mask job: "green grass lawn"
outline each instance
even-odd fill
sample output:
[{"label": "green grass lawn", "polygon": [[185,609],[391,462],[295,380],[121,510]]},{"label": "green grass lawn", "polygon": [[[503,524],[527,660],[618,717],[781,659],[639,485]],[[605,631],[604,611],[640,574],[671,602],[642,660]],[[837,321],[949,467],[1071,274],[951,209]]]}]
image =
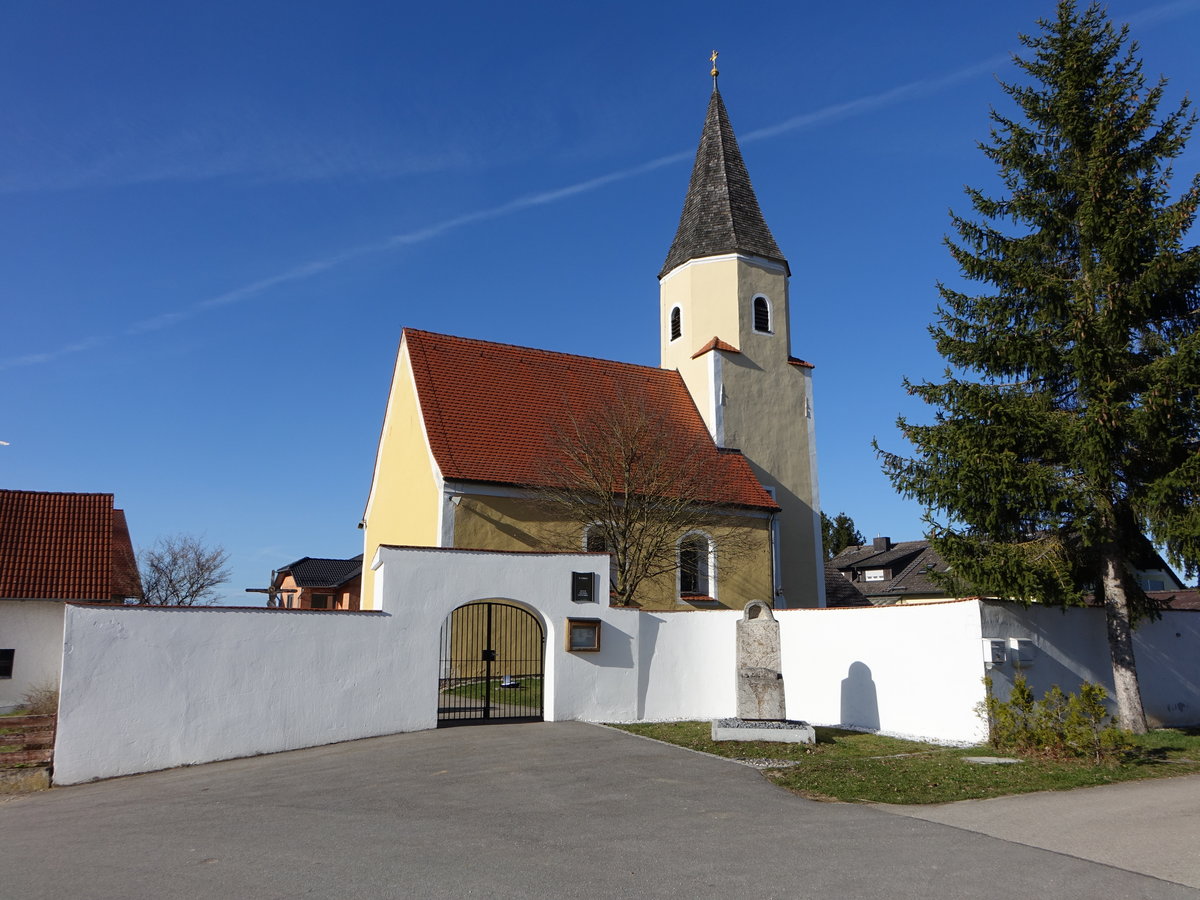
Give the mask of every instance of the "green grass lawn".
[{"label": "green grass lawn", "polygon": [[712,742],[709,721],[615,725],[622,730],[720,756],[745,760],[770,760],[763,772],[770,781],[811,799],[904,804],[936,803],[1047,790],[1061,790],[1145,778],[1200,772],[1200,729],[1161,729],[1133,740],[1137,749],[1118,764],[1096,766],[1084,761],[1029,758],[1013,765],[980,765],[964,762],[962,756],[999,756],[992,747],[954,748],[833,728],[817,727],[817,744],[805,745],[758,742]]},{"label": "green grass lawn", "polygon": [[[540,707],[542,700],[542,681],[540,677],[523,677],[516,679],[521,685],[515,688],[501,687],[501,678],[491,679],[490,703],[521,706]],[[443,691],[444,695],[482,701],[484,696],[484,680],[480,679]]]}]

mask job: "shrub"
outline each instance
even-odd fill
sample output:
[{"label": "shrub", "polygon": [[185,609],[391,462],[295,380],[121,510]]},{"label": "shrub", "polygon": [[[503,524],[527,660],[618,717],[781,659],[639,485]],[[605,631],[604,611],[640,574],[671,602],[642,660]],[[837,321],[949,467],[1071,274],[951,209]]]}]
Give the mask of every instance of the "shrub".
[{"label": "shrub", "polygon": [[1066,694],[1055,684],[1040,700],[1036,700],[1024,676],[1016,675],[1008,702],[1001,702],[993,692],[993,682],[990,676],[984,678],[986,697],[982,712],[989,726],[990,743],[999,750],[1045,755],[1059,758],[1072,757],[1089,758],[1096,764],[1114,760],[1129,750],[1131,745],[1110,715],[1105,704],[1108,694],[1102,686],[1088,682],[1082,683],[1078,694]]},{"label": "shrub", "polygon": [[57,685],[48,682],[33,685],[23,693],[22,702],[25,713],[29,715],[56,715],[58,710],[59,694]]}]

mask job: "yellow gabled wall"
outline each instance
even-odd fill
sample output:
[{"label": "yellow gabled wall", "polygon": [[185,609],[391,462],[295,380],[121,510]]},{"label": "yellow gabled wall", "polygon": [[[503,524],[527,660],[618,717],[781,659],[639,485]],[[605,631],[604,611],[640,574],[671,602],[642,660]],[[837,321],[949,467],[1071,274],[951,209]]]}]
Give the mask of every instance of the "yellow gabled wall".
[{"label": "yellow gabled wall", "polygon": [[375,574],[370,566],[380,544],[426,546],[441,546],[440,513],[442,501],[442,479],[435,462],[424,427],[407,342],[402,339],[393,376],[379,442],[370,492],[364,517],[364,551],[362,585],[362,609],[378,609],[374,593]]}]

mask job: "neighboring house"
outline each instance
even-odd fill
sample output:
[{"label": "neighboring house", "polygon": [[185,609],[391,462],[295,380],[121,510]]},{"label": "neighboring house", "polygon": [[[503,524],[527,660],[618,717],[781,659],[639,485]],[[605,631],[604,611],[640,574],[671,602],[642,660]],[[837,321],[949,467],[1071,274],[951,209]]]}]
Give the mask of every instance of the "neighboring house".
[{"label": "neighboring house", "polygon": [[113,507],[113,495],[0,490],[0,711],[16,708],[30,688],[57,685],[62,661],[63,601],[120,603],[141,597],[142,589],[124,512]]},{"label": "neighboring house", "polygon": [[358,610],[360,606],[362,555],[347,559],[337,559],[304,557],[273,572],[270,593],[270,604],[285,608],[323,610]]},{"label": "neighboring house", "polygon": [[847,547],[829,561],[826,592],[829,606],[864,605],[859,602],[849,602],[849,598],[860,596],[871,605],[887,605],[955,599],[933,580],[932,573],[948,571],[944,560],[923,540],[893,543],[889,537],[877,537],[869,544]]},{"label": "neighboring house", "polygon": [[824,606],[812,399],[812,366],[791,355],[790,270],[762,215],[722,100],[714,86],[677,232],[660,274],[660,369],[407,329],[402,334],[364,515],[364,606],[374,603],[372,561],[381,544],[512,550],[546,549],[546,532],[574,526],[579,549],[603,550],[585,535],[585,523],[556,522],[537,501],[537,491],[564,461],[554,443],[582,421],[599,421],[617,404],[641,410],[668,425],[665,441],[687,443],[704,434],[717,502],[747,549],[731,561],[708,533],[679,534],[680,571],[658,578],[637,597],[643,609],[741,608],[751,599],[773,600],[778,607]]},{"label": "neighboring house", "polygon": [[[950,571],[945,561],[925,540],[892,543],[889,537],[876,537],[871,544],[847,547],[829,561],[826,586],[827,606],[864,605],[855,599],[858,595],[873,605],[900,605],[959,599],[944,589],[933,576]],[[1136,561],[1135,578],[1152,599],[1175,597],[1169,608],[1185,609],[1195,591],[1186,591],[1181,581],[1156,552],[1148,548],[1141,558]],[[833,577],[834,572],[841,577],[837,581]]]},{"label": "neighboring house", "polygon": [[873,605],[854,583],[829,562],[825,563],[825,578],[826,606],[830,608],[855,607],[868,607]]}]

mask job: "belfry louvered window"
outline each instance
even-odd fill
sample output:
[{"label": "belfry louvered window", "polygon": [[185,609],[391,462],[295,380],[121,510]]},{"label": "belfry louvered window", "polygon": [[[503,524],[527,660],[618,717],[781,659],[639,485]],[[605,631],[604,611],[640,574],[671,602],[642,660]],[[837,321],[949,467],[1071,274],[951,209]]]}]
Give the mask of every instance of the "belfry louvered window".
[{"label": "belfry louvered window", "polygon": [[756,332],[771,333],[771,317],[769,303],[765,297],[759,296],[754,298],[753,303],[753,309],[754,329]]},{"label": "belfry louvered window", "polygon": [[673,342],[681,337],[681,312],[679,307],[674,307],[671,312],[670,317],[670,338]]}]

